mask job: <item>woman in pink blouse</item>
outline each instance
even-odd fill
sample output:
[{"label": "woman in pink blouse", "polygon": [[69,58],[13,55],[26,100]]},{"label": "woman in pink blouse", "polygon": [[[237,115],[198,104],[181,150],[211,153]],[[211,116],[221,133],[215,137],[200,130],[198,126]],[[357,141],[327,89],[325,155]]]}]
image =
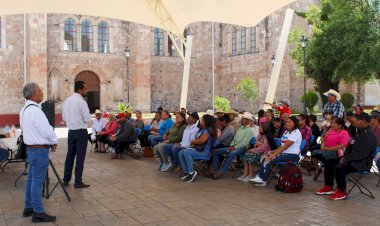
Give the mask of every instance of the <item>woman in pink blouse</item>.
[{"label": "woman in pink blouse", "polygon": [[340,158],[342,154],[342,150],[346,148],[350,139],[350,136],[347,130],[344,129],[345,121],[341,118],[333,117],[331,121],[331,128],[324,133],[321,138],[321,148],[312,152],[312,161],[314,165],[315,169],[315,173],[314,180],[316,180],[320,174],[321,170],[318,165],[318,160],[322,162],[326,161],[326,159],[336,159]]},{"label": "woman in pink blouse", "polygon": [[243,157],[244,169],[244,175],[243,175],[236,179],[246,182],[253,178],[253,172],[254,164],[263,153],[266,154],[270,151],[275,149],[275,146],[273,136],[269,122],[265,122],[259,126],[259,134],[256,140],[256,142],[253,149],[247,150]]}]

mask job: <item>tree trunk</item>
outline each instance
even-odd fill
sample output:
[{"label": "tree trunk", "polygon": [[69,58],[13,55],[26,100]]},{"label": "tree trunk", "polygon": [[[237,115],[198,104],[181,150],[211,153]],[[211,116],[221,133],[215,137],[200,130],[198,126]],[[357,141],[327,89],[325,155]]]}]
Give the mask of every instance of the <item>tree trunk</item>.
[{"label": "tree trunk", "polygon": [[361,83],[359,82],[357,82],[357,89],[356,98],[356,102],[359,106],[360,103],[361,97]]}]

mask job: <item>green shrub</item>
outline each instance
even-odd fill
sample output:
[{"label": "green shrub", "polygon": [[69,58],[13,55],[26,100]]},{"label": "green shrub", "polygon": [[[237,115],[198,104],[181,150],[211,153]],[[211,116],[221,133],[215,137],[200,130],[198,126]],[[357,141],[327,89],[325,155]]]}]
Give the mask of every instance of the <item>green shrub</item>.
[{"label": "green shrub", "polygon": [[214,101],[214,109],[219,108],[223,109],[224,112],[226,112],[230,110],[230,101],[227,99],[223,97],[217,96],[215,96]]},{"label": "green shrub", "polygon": [[346,111],[347,111],[352,108],[354,101],[354,96],[352,94],[348,93],[343,93],[341,96],[341,101]]},{"label": "green shrub", "polygon": [[[311,91],[310,91],[306,93],[306,106],[310,113],[311,113],[315,112],[313,111],[315,106],[317,105],[318,101],[318,96],[315,92]],[[301,100],[302,103],[304,103],[304,95],[302,95]]]}]

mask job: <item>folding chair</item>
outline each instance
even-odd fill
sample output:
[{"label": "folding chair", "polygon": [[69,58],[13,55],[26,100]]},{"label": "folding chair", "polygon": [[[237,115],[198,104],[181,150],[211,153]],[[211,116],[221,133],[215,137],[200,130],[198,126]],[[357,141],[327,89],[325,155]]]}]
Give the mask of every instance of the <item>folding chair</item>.
[{"label": "folding chair", "polygon": [[137,159],[139,159],[140,155],[143,155],[143,150],[141,146],[140,142],[137,138],[137,141],[135,143],[131,144],[126,148],[125,152],[126,154],[130,154],[132,158]]},{"label": "folding chair", "polygon": [[[378,181],[376,186],[378,187],[380,183],[380,172],[376,164],[377,163],[373,164],[372,169],[372,170],[377,177],[378,177]],[[376,151],[374,155],[374,158],[372,159],[376,159],[375,158],[380,152],[380,147],[377,147]]]},{"label": "folding chair", "polygon": [[[362,176],[366,175],[370,173],[367,171],[358,171],[348,174],[348,178],[353,184],[353,186],[348,190],[347,197],[348,197],[352,190],[357,186],[361,193],[373,199],[375,199],[374,195],[372,193],[366,186],[361,183],[360,184],[360,180],[364,177]],[[357,176],[354,176],[355,175]]]},{"label": "folding chair", "polygon": [[209,156],[205,157],[194,157],[193,161],[193,165],[196,171],[203,175],[203,176],[207,176],[207,172],[208,164],[207,164],[210,160],[211,157]]}]

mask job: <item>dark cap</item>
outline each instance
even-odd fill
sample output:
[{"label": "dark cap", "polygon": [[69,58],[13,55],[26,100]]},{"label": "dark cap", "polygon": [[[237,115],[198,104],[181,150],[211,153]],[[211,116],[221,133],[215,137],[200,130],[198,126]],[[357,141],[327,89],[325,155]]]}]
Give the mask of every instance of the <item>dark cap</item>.
[{"label": "dark cap", "polygon": [[371,117],[366,113],[363,112],[361,113],[357,116],[358,121],[359,120],[363,120],[367,122],[368,124],[371,120]]},{"label": "dark cap", "polygon": [[193,113],[189,114],[191,117],[197,121],[199,120],[199,116],[197,112],[191,112]]}]

